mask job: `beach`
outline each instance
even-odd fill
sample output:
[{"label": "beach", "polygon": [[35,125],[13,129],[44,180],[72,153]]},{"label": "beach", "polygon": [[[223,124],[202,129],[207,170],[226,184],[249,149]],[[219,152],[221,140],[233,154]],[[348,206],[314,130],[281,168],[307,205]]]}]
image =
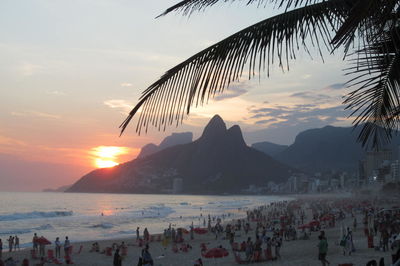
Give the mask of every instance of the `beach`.
[{"label": "beach", "polygon": [[[342,226],[352,228],[354,219],[348,212],[345,218],[332,227],[322,225],[318,231],[311,232],[308,240],[283,240],[280,253],[281,258],[276,260],[256,263],[262,265],[322,265],[318,258],[318,237],[322,229],[325,233],[328,243],[327,260],[333,265],[349,263],[356,265],[365,265],[368,261],[374,259],[378,261],[382,256],[388,266],[391,261],[391,251],[384,252],[368,247],[368,242],[363,230],[363,211],[355,206],[352,211],[358,222],[357,230],[352,229],[355,251],[350,255],[343,256],[343,248],[340,244]],[[194,233],[194,239],[190,240],[190,234],[184,234],[184,242],[193,247],[186,252],[180,250],[175,253],[172,249],[172,243],[165,247],[162,242],[156,241],[159,236],[153,236],[154,240],[148,243],[150,252],[154,261],[154,265],[194,265],[195,259],[202,258],[204,265],[236,265],[234,253],[228,240],[223,233],[216,239],[215,234],[209,232],[202,235]],[[71,258],[75,265],[113,265],[113,256],[108,256],[99,252],[89,252],[92,247],[93,241],[74,242]],[[119,245],[124,241],[127,246],[127,255],[122,258],[122,265],[137,265],[142,249],[136,239],[136,235],[118,239],[97,241],[100,247],[100,251],[111,246],[115,243]],[[221,258],[206,258],[202,257],[201,246],[203,242],[209,249],[222,246],[229,252],[228,256]],[[297,198],[298,203],[305,212],[305,220],[310,221],[312,217],[312,210],[308,207],[314,200],[321,200],[320,196]],[[251,230],[247,234],[242,230],[235,232],[235,242],[240,243],[250,237],[255,240],[255,230],[257,222],[249,220]],[[3,252],[3,259],[11,256],[20,262],[25,258],[30,258],[30,248],[10,253]],[[392,203],[379,203],[379,207],[387,207]],[[223,224],[233,224],[233,221],[226,220]],[[375,245],[379,238],[379,232],[374,240]],[[335,201],[325,196],[324,201]],[[239,252],[238,254],[243,258],[245,253]],[[177,243],[177,248],[181,248],[181,243]],[[300,229],[296,234],[301,235]],[[81,245],[83,249],[78,253]],[[54,249],[53,245],[47,248]],[[348,198],[351,202],[355,199]],[[267,231],[267,235],[272,234]],[[36,261],[32,260],[32,265]],[[267,208],[264,212],[268,212]]]}]

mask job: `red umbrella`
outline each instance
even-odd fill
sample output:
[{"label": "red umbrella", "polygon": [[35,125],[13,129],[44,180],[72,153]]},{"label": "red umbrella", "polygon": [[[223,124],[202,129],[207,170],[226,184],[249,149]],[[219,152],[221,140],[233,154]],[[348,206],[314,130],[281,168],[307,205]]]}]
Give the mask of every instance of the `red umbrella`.
[{"label": "red umbrella", "polygon": [[187,229],[183,228],[177,228],[183,231],[182,232],[182,233],[187,234],[189,234],[189,231]]},{"label": "red umbrella", "polygon": [[311,226],[308,224],[304,224],[302,225],[301,225],[297,228],[299,229],[303,229],[308,228]]},{"label": "red umbrella", "polygon": [[224,248],[213,248],[209,250],[202,254],[204,258],[220,258],[225,257],[229,255],[229,252]]},{"label": "red umbrella", "polygon": [[319,226],[320,223],[318,221],[314,220],[309,223],[309,224],[311,227],[314,226]]},{"label": "red umbrella", "polygon": [[193,231],[198,234],[204,234],[208,232],[208,230],[204,228],[194,228]]},{"label": "red umbrella", "polygon": [[332,219],[333,217],[330,215],[326,215],[324,216],[319,220],[322,221],[328,221]]},{"label": "red umbrella", "polygon": [[39,238],[35,241],[40,245],[50,245],[51,243],[49,240],[42,236],[42,237]]}]

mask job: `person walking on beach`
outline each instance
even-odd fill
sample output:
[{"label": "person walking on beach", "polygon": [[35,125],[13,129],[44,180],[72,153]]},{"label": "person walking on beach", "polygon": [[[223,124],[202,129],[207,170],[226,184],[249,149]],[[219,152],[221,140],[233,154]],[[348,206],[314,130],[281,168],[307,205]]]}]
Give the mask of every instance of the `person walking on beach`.
[{"label": "person walking on beach", "polygon": [[65,256],[69,256],[70,244],[70,242],[68,236],[65,237],[64,246],[64,250]]},{"label": "person walking on beach", "polygon": [[319,253],[318,257],[322,264],[322,266],[325,266],[331,264],[326,259],[328,248],[328,244],[326,238],[323,236],[321,235],[318,237],[319,239],[318,247]]},{"label": "person walking on beach", "polygon": [[122,259],[119,253],[119,249],[117,248],[114,255],[113,262],[113,266],[122,266]]},{"label": "person walking on beach", "polygon": [[154,264],[152,257],[149,251],[149,246],[147,243],[145,247],[142,251],[142,265],[145,266],[153,266]]},{"label": "person walking on beach", "polygon": [[13,248],[14,239],[11,235],[8,240],[9,252],[12,252]]},{"label": "person walking on beach", "polygon": [[14,240],[14,250],[16,251],[18,247],[18,250],[20,250],[19,241],[19,239],[17,235],[15,235]]},{"label": "person walking on beach", "polygon": [[55,252],[56,258],[60,258],[61,256],[60,252],[61,250],[61,243],[59,239],[59,237],[57,237],[55,241]]},{"label": "person walking on beach", "polygon": [[[44,257],[45,255],[45,247],[44,243],[40,242],[39,245],[39,253],[41,257]],[[43,238],[43,236],[40,237]]]},{"label": "person walking on beach", "polygon": [[140,233],[139,229],[141,228],[137,227],[136,232],[136,241],[140,240],[139,239]]},{"label": "person walking on beach", "polygon": [[275,240],[275,255],[276,259],[280,259],[281,258],[280,254],[280,250],[282,243],[282,238],[278,237]]},{"label": "person walking on beach", "polygon": [[2,239],[0,239],[0,261],[2,258],[2,254],[3,246]]},{"label": "person walking on beach", "polygon": [[248,237],[248,239],[246,243],[246,247],[245,251],[246,255],[246,261],[250,262],[251,259],[253,254],[253,244],[251,240],[251,237]]},{"label": "person walking on beach", "polygon": [[38,244],[37,242],[38,238],[36,233],[35,232],[32,240],[33,245],[33,249],[34,249],[36,253],[38,249]]},{"label": "person walking on beach", "polygon": [[144,231],[143,236],[144,234],[144,240],[148,242],[150,239],[150,235],[147,228],[145,228]]}]

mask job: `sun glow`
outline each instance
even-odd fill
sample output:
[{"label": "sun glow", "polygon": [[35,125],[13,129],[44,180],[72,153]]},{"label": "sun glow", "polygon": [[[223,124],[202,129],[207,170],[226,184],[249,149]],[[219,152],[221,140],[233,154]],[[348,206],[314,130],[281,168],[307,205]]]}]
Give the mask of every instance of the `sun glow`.
[{"label": "sun glow", "polygon": [[106,168],[113,167],[119,164],[117,161],[119,155],[126,154],[129,152],[129,148],[125,147],[107,146],[99,146],[92,149],[91,153],[95,156],[94,161],[95,166],[99,168]]}]

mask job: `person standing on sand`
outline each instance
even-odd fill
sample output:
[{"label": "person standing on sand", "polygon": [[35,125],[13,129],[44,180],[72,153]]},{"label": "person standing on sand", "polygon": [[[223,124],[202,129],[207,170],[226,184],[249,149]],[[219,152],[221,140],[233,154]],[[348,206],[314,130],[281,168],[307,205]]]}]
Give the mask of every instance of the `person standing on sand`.
[{"label": "person standing on sand", "polygon": [[149,246],[147,243],[145,247],[142,251],[142,265],[146,266],[150,266],[154,265],[154,263],[151,255],[149,251]]},{"label": "person standing on sand", "polygon": [[14,239],[11,235],[8,240],[9,252],[12,252],[13,248]]},{"label": "person standing on sand", "polygon": [[139,239],[140,234],[139,229],[141,228],[137,227],[136,232],[136,241],[140,240]]},{"label": "person standing on sand", "polygon": [[114,255],[113,262],[113,266],[122,266],[122,259],[120,255],[119,254],[119,249],[117,248]]},{"label": "person standing on sand", "polygon": [[59,237],[57,237],[55,241],[55,252],[56,258],[60,258],[61,256],[60,252],[61,248],[61,243],[59,239]]},{"label": "person standing on sand", "polygon": [[147,228],[145,228],[144,231],[143,236],[144,234],[144,240],[148,242],[150,239],[150,235]]},{"label": "person standing on sand", "polygon": [[2,239],[0,239],[0,261],[2,258],[2,254],[3,246]]},{"label": "person standing on sand", "polygon": [[15,235],[14,240],[14,250],[16,251],[18,247],[18,250],[20,250],[19,241],[19,239],[17,235]]},{"label": "person standing on sand", "polygon": [[319,240],[318,247],[319,252],[318,259],[321,261],[322,265],[322,266],[326,266],[326,264],[331,264],[326,259],[328,248],[328,244],[326,238],[321,235],[318,237],[320,241]]},{"label": "person standing on sand", "polygon": [[69,255],[70,243],[68,236],[65,237],[64,246],[64,250],[65,256],[68,256]]},{"label": "person standing on sand", "polygon": [[35,232],[32,240],[33,245],[33,249],[37,252],[38,248],[38,244],[37,242],[38,238],[36,233]]}]

